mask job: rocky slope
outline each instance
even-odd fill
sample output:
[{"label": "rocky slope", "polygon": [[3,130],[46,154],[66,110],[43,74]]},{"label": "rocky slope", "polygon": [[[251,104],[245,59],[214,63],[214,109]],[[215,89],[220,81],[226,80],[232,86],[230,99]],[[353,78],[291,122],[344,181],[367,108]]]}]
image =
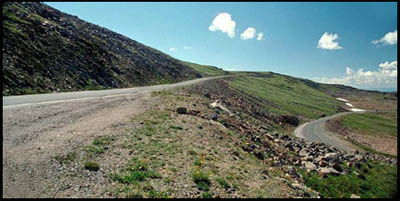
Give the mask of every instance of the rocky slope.
[{"label": "rocky slope", "polygon": [[201,77],[199,73],[177,60],[159,51],[119,34],[102,27],[81,20],[77,17],[61,12],[42,3],[29,3],[5,2],[3,8],[3,95],[13,95],[59,91],[73,91],[85,89],[118,88],[173,82]]}]

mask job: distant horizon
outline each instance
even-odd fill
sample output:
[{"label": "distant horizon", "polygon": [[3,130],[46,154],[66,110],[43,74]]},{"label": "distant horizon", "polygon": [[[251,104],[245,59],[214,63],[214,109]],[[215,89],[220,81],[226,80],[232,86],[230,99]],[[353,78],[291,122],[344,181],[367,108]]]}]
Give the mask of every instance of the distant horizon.
[{"label": "distant horizon", "polygon": [[255,2],[249,3],[243,2],[235,3],[229,2],[209,3],[188,2],[180,3],[154,2],[150,3],[138,2],[43,2],[46,4],[68,14],[75,15],[81,19],[108,29],[163,52],[177,59],[205,65],[211,65],[229,71],[269,71],[291,76],[308,79],[322,83],[339,84],[360,88],[397,89],[397,2],[340,2],[334,3],[300,2]]},{"label": "distant horizon", "polygon": [[[397,88],[384,88],[386,87],[380,88],[362,88],[351,86],[349,87],[351,87],[362,90],[378,91],[383,92],[397,92]],[[227,72],[270,72],[274,73],[281,74],[281,73],[270,71],[250,71],[234,70],[230,70]],[[307,79],[316,82],[320,83],[322,82],[315,81],[308,78],[296,77],[297,76],[287,75],[290,76],[298,78],[305,79]],[[213,65],[207,64],[199,64],[202,65],[207,65],[211,66]],[[321,83],[324,84],[336,84],[334,83]],[[341,84],[340,85],[348,86],[350,85]],[[185,61],[188,62],[192,62],[190,61]],[[281,75],[285,75],[287,74],[283,74]]]}]

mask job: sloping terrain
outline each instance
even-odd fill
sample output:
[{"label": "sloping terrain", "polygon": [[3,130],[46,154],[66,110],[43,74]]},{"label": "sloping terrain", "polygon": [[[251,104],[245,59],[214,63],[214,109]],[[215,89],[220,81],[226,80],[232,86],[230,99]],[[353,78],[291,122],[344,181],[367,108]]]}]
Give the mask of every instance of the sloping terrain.
[{"label": "sloping terrain", "polygon": [[340,102],[322,92],[311,87],[296,79],[271,73],[268,74],[265,74],[261,77],[243,77],[235,78],[231,83],[233,86],[250,95],[254,95],[270,102],[270,104],[265,105],[267,109],[276,113],[298,115],[302,120],[315,119],[323,114],[327,115],[336,113]]},{"label": "sloping terrain", "polygon": [[151,93],[145,92],[122,96],[53,104],[46,106],[37,105],[3,110],[5,134],[3,166],[5,197],[83,197],[160,198],[176,197],[183,198],[238,197],[242,198],[307,197],[394,197],[397,192],[397,160],[366,152],[343,152],[333,147],[320,143],[309,142],[289,135],[285,132],[275,132],[281,127],[293,127],[295,116],[271,112],[265,109],[270,102],[266,99],[244,93],[230,84],[237,77],[227,77],[171,90]]},{"label": "sloping terrain", "polygon": [[116,88],[169,83],[201,77],[199,73],[181,62],[159,51],[104,28],[81,20],[77,17],[66,14],[39,2],[28,3],[4,2],[3,8],[3,95],[14,95],[60,91],[74,91],[88,89]]},{"label": "sloping terrain", "polygon": [[397,113],[393,112],[381,112],[377,113],[353,114],[338,118],[333,119],[327,122],[328,129],[334,132],[341,134],[345,138],[362,148],[368,151],[382,153],[393,157],[397,156],[398,145],[397,140]]},{"label": "sloping terrain", "polygon": [[[234,78],[224,78],[170,91],[153,92],[153,97],[161,98],[159,104],[144,114],[132,117],[129,123],[122,125],[119,129],[125,130],[122,134],[92,138],[91,142],[73,151],[57,157],[53,164],[61,170],[56,171],[64,182],[55,186],[56,195],[61,197],[74,195],[85,196],[92,196],[96,193],[106,197],[153,198],[183,197],[187,198],[232,197],[251,198],[260,197],[264,198],[279,197],[349,197],[353,196],[370,197],[393,197],[396,190],[397,170],[393,159],[367,153],[346,153],[324,144],[309,142],[273,131],[275,122],[286,124],[280,117],[267,114],[263,116],[257,113],[257,105],[265,104],[260,100],[250,97],[227,84]],[[80,175],[98,175],[83,183],[93,192],[79,190],[83,182]],[[225,110],[215,104],[216,99]],[[101,180],[103,187],[95,185]]]},{"label": "sloping terrain", "polygon": [[216,76],[227,75],[232,74],[229,72],[214,66],[206,65],[202,65],[189,62],[184,61],[181,63],[183,63],[188,66],[194,69],[199,72],[204,76],[206,77],[209,76]]}]

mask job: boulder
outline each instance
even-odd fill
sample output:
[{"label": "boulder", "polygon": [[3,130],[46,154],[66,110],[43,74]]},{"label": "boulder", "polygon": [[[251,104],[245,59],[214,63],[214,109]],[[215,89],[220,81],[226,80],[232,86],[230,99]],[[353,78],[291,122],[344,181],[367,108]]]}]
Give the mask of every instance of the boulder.
[{"label": "boulder", "polygon": [[311,156],[307,156],[305,157],[306,161],[308,161],[312,162],[313,161],[313,157]]},{"label": "boulder", "polygon": [[278,167],[276,166],[281,166],[281,162],[278,160],[277,160],[273,162],[273,166]]},{"label": "boulder", "polygon": [[329,162],[332,161],[332,162],[337,160],[338,158],[338,157],[337,153],[331,152],[332,153],[328,153],[324,155],[323,159]]},{"label": "boulder", "polygon": [[328,165],[328,163],[326,161],[322,160],[320,161],[318,162],[320,163],[318,163],[320,167],[327,167]]},{"label": "boulder", "polygon": [[257,152],[256,155],[256,157],[260,159],[260,160],[264,160],[265,156],[264,156],[263,152],[259,151],[261,152]]},{"label": "boulder", "polygon": [[320,176],[324,177],[328,175],[329,174],[339,175],[340,173],[335,170],[336,169],[325,167],[323,167],[318,170],[318,171],[320,175]]},{"label": "boulder", "polygon": [[363,159],[362,155],[358,154],[353,157],[358,161]]},{"label": "boulder", "polygon": [[316,168],[316,165],[311,162],[305,162],[304,165],[306,169],[312,171],[312,170],[316,170],[317,166]]},{"label": "boulder", "polygon": [[218,119],[218,114],[214,113],[215,114],[212,114],[210,118],[215,121]]},{"label": "boulder", "polygon": [[180,114],[187,114],[187,108],[183,107],[178,107],[177,109],[177,113]]},{"label": "boulder", "polygon": [[301,151],[300,149],[299,156],[302,157],[306,157],[308,154],[306,150],[307,149],[302,149]]},{"label": "boulder", "polygon": [[334,169],[339,172],[343,172],[343,170],[338,163],[336,163],[332,166],[333,168]]},{"label": "boulder", "polygon": [[361,163],[357,162],[356,161],[355,166],[356,168],[360,169],[362,167]]},{"label": "boulder", "polygon": [[298,126],[299,122],[299,120],[296,116],[286,115],[282,115],[281,118],[284,123],[287,123],[294,126]]},{"label": "boulder", "polygon": [[191,115],[195,116],[199,114],[201,112],[197,110],[190,110],[188,114]]}]

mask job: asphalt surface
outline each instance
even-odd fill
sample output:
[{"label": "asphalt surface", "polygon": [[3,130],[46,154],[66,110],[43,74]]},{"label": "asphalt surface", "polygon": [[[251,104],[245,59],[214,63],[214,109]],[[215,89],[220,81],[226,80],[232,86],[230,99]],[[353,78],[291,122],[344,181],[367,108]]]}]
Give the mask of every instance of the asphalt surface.
[{"label": "asphalt surface", "polygon": [[295,136],[302,138],[304,138],[310,141],[312,141],[324,143],[345,151],[350,151],[355,149],[355,146],[348,142],[339,138],[338,134],[328,131],[325,126],[325,122],[331,119],[341,116],[353,113],[363,113],[361,112],[342,112],[344,113],[339,113],[334,115],[325,117],[311,122],[305,123],[296,128],[294,132]]},{"label": "asphalt surface", "polygon": [[148,92],[160,90],[169,89],[176,87],[189,85],[208,80],[213,79],[224,77],[230,77],[228,76],[219,76],[217,77],[212,77],[202,78],[180,82],[178,83],[159,85],[148,86],[131,88],[117,89],[101,90],[89,91],[69,92],[57,93],[41,94],[31,95],[9,96],[3,96],[3,109],[40,104],[54,103],[78,100],[90,99],[97,98],[118,96],[130,94],[134,94],[140,92]]}]

